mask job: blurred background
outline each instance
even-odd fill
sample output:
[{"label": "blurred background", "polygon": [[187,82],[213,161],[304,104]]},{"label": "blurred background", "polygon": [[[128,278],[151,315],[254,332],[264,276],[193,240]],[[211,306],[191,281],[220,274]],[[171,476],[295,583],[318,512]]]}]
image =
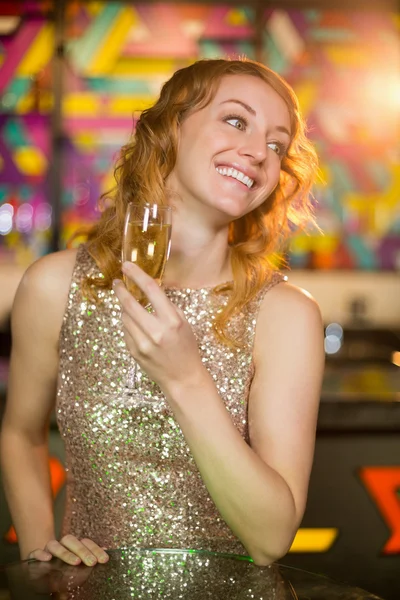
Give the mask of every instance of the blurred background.
[{"label": "blurred background", "polygon": [[[98,197],[113,185],[113,166],[120,147],[129,139],[139,112],[154,102],[162,84],[176,70],[198,59],[244,55],[262,62],[284,76],[296,91],[321,163],[321,180],[314,190],[316,216],[322,234],[315,229],[295,234],[289,250],[290,281],[310,291],[320,304],[326,328],[325,346],[327,359],[318,426],[316,453],[307,511],[302,526],[285,563],[332,576],[366,588],[389,599],[400,598],[400,90],[400,14],[393,0],[313,0],[160,2],[51,0],[0,3],[0,408],[4,409],[11,342],[9,319],[14,295],[25,268],[40,256],[63,248],[79,226],[91,224],[98,217]],[[50,438],[56,513],[62,514],[63,452],[54,422]],[[0,564],[18,556],[10,518],[0,489]]]}]

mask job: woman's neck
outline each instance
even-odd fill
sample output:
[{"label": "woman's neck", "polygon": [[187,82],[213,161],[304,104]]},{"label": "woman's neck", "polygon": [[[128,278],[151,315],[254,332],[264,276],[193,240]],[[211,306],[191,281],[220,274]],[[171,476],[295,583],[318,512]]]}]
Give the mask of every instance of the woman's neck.
[{"label": "woman's neck", "polygon": [[228,243],[228,226],[216,232],[199,226],[198,222],[192,228],[188,220],[173,219],[170,259],[167,262],[163,279],[164,286],[198,288],[212,286],[231,280],[232,276],[230,257],[230,249]]}]

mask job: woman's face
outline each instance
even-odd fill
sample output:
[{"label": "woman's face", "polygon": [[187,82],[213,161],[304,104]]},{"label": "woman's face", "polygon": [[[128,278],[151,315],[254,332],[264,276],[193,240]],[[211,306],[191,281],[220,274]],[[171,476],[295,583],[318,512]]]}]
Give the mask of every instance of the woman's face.
[{"label": "woman's face", "polygon": [[167,181],[168,188],[179,195],[186,205],[198,211],[209,213],[218,224],[225,224],[250,212],[264,202],[278,184],[282,159],[291,141],[290,118],[287,105],[274,89],[257,77],[248,75],[230,75],[223,77],[213,100],[204,108],[192,113],[185,119],[180,128],[177,162]]}]

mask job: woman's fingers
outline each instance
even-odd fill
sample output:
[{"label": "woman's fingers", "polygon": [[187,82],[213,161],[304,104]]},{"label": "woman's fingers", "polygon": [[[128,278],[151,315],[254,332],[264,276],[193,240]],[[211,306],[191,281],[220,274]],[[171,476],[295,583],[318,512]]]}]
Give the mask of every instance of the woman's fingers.
[{"label": "woman's fingers", "polygon": [[68,564],[76,566],[82,562],[81,559],[73,550],[71,551],[62,543],[56,540],[50,540],[46,545],[45,550],[51,553],[55,557],[60,558],[64,562]]},{"label": "woman's fingers", "polygon": [[47,544],[45,549],[68,564],[73,565],[77,565],[82,562],[88,566],[94,566],[97,562],[97,558],[90,550],[90,549],[74,536],[69,534],[63,537],[59,542],[56,540],[52,540]]},{"label": "woman's fingers", "polygon": [[34,559],[42,562],[49,561],[53,558],[52,554],[42,549],[36,549],[29,554],[28,559]]},{"label": "woman's fingers", "polygon": [[72,535],[65,535],[60,541],[62,545],[73,553],[81,559],[85,565],[90,566],[94,566],[97,562],[97,558],[85,544],[74,536]]},{"label": "woman's fingers", "polygon": [[134,263],[124,262],[122,266],[123,273],[135,282],[144,293],[153,307],[154,311],[161,319],[166,319],[173,314],[173,307],[163,291],[160,288],[157,282]]},{"label": "woman's fingers", "polygon": [[134,358],[138,359],[150,349],[151,345],[151,341],[147,335],[137,326],[135,321],[126,312],[122,312],[122,322],[126,346]]},{"label": "woman's fingers", "polygon": [[141,306],[139,302],[131,295],[121,280],[113,280],[113,288],[121,306],[122,313],[127,315],[140,326],[139,327],[145,331],[151,331],[154,327],[154,315],[150,315],[148,311]]},{"label": "woman's fingers", "polygon": [[93,566],[98,562],[104,563],[108,561],[109,557],[103,548],[99,546],[93,541],[87,538],[81,540],[70,534],[63,537],[60,541],[52,540],[47,543],[45,549],[36,549],[29,554],[29,559],[34,559],[41,562],[49,561],[54,557],[58,558],[69,565],[76,566],[83,562],[86,566]]},{"label": "woman's fingers", "polygon": [[88,548],[88,549],[96,558],[100,563],[106,563],[109,559],[109,555],[105,552],[103,548],[99,547],[95,542],[87,538],[81,539],[81,543]]}]

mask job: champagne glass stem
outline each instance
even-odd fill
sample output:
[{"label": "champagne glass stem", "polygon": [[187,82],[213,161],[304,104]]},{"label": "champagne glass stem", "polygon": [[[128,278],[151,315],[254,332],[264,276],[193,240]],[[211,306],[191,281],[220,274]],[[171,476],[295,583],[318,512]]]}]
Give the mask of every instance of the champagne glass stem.
[{"label": "champagne glass stem", "polygon": [[137,387],[137,363],[133,358],[133,363],[128,370],[127,379],[127,385],[128,389],[136,389]]}]

